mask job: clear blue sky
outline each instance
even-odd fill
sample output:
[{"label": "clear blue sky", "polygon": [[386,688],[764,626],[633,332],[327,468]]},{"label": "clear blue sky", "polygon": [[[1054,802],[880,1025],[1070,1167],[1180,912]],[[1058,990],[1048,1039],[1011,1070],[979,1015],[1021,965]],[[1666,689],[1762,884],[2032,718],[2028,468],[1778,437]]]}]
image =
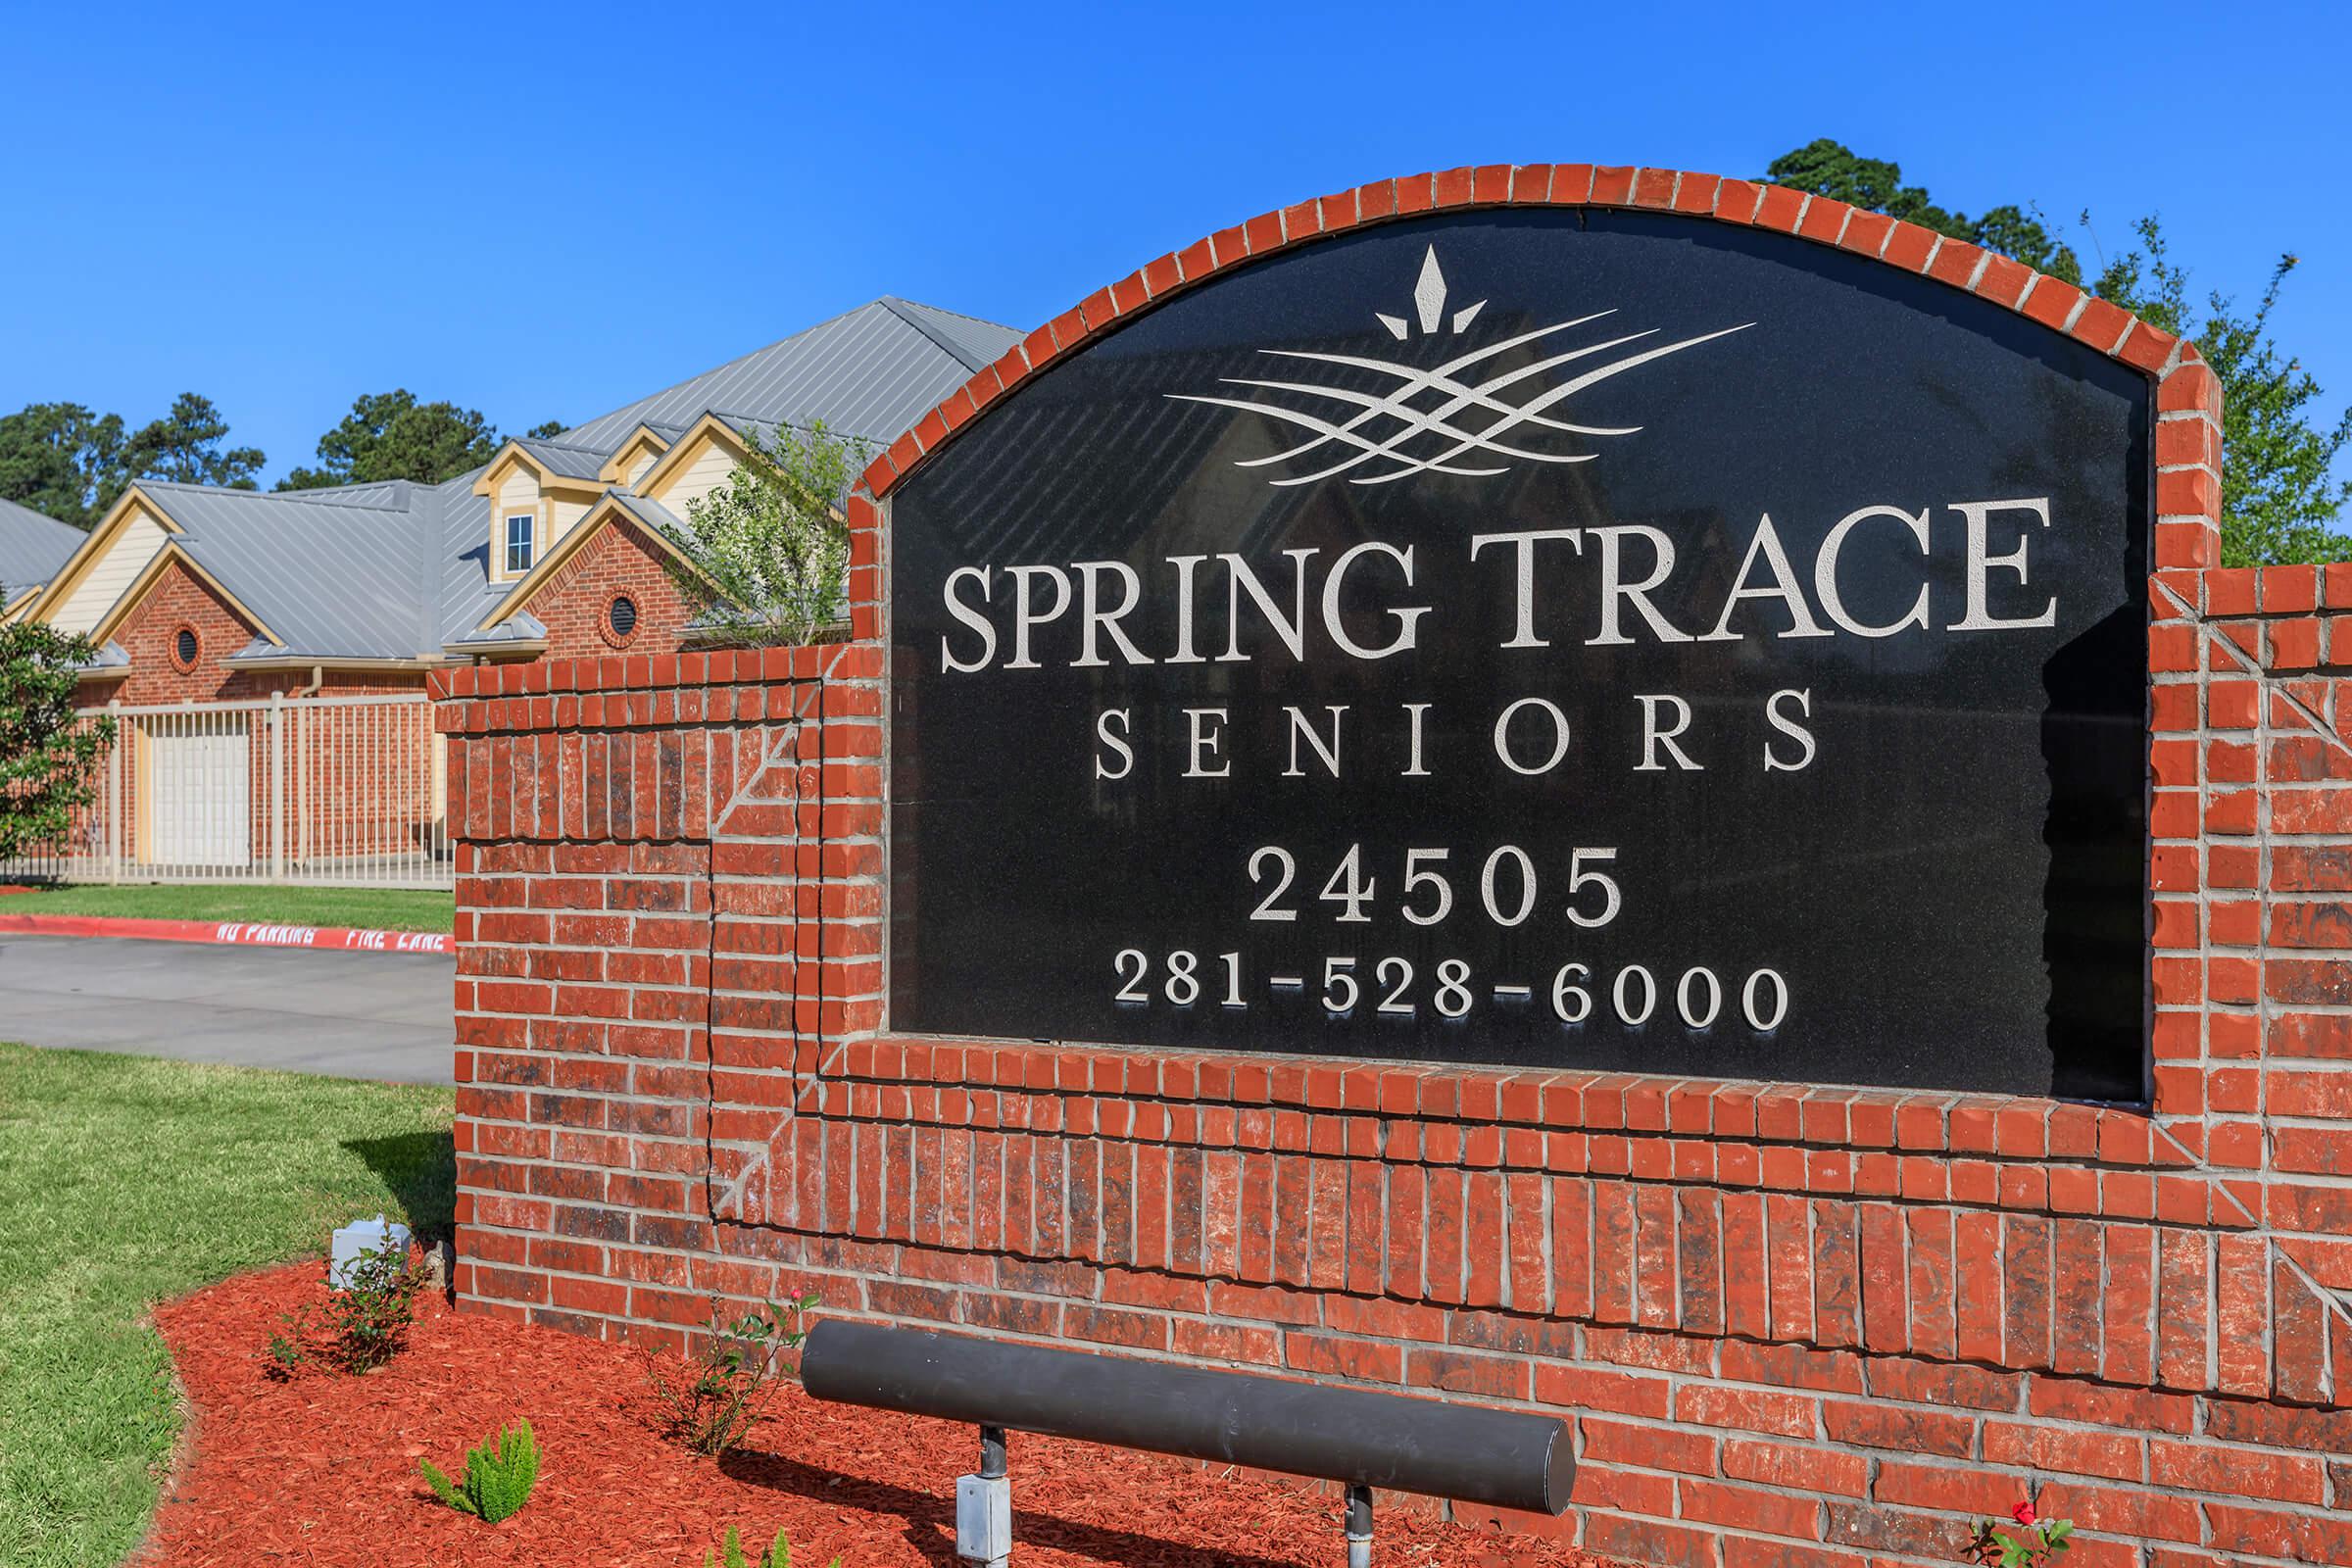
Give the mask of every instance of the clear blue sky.
[{"label": "clear blue sky", "polygon": [[1885,6],[1103,5],[402,6],[35,6],[12,11],[0,140],[11,152],[0,231],[0,408],[74,399],[143,421],[184,388],[210,394],[276,474],[302,461],[358,393],[400,385],[479,408],[506,429],[587,417],[885,292],[1027,327],[1158,254],[1246,216],[1372,177],[1465,163],[1590,160],[1750,174],[1787,148],[1824,134],[1895,161],[1947,207],[2036,201],[2053,220],[2091,207],[2111,247],[2139,213],[2160,211],[2198,282],[2252,294],[2281,249],[2304,257],[2278,326],[2341,403],[2352,402],[2352,210],[2343,182],[2352,12],[2326,6],[2129,5],[1995,10]]}]

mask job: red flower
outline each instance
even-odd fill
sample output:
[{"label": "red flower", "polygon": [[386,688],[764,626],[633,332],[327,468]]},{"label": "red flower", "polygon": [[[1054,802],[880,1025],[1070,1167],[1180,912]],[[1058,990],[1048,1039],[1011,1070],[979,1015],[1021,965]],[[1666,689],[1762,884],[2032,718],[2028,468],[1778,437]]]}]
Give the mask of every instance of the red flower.
[{"label": "red flower", "polygon": [[2033,1526],[2036,1521],[2037,1515],[2032,1499],[2019,1502],[2012,1511],[2013,1517],[2020,1526]]}]

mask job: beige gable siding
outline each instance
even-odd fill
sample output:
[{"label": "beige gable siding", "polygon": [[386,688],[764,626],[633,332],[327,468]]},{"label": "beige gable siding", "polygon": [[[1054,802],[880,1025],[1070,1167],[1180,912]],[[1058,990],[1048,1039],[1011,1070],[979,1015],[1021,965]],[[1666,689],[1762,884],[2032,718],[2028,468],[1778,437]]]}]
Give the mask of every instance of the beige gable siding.
[{"label": "beige gable siding", "polygon": [[624,482],[633,487],[653,466],[660,455],[648,446],[641,449],[624,472]]},{"label": "beige gable siding", "polygon": [[655,498],[670,511],[683,518],[690,503],[719,487],[735,466],[734,454],[717,441],[705,441],[702,450],[672,475],[666,485]]},{"label": "beige gable siding", "polygon": [[120,534],[49,618],[54,625],[67,632],[86,632],[94,628],[166,544],[168,535],[158,522],[142,509],[128,516]]},{"label": "beige gable siding", "polygon": [[590,502],[554,498],[551,502],[551,521],[545,542],[545,547],[551,549],[570,532],[590,509]]},{"label": "beige gable siding", "polygon": [[534,564],[551,543],[540,513],[541,491],[535,475],[517,464],[513,466],[496,491],[491,525],[491,564],[494,575],[506,578],[506,520],[511,515],[528,514],[534,517]]}]

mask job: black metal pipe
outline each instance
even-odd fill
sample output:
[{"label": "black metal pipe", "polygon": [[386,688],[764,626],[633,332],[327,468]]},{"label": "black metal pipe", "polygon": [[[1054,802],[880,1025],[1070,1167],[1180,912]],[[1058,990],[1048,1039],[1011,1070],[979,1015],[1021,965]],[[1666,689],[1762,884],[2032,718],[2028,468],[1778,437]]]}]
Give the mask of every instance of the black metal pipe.
[{"label": "black metal pipe", "polygon": [[993,1426],[1496,1506],[1557,1514],[1566,1508],[1574,1470],[1569,1429],[1555,1418],[1274,1378],[829,1319],[817,1323],[802,1349],[801,1376],[808,1393],[818,1398],[929,1415],[967,1425]]},{"label": "black metal pipe", "polygon": [[979,1475],[982,1479],[994,1480],[1005,1478],[1007,1458],[1005,1434],[1003,1427],[998,1425],[981,1425],[980,1432],[982,1457]]}]

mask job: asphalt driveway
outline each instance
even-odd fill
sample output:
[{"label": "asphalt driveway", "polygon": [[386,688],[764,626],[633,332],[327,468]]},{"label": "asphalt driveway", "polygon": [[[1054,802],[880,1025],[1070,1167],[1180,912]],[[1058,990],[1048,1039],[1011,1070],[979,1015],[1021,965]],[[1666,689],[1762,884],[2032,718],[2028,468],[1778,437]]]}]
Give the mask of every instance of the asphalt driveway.
[{"label": "asphalt driveway", "polygon": [[440,1084],[453,1082],[453,956],[217,946],[155,941],[0,935],[0,1040],[259,1066],[345,1077]]}]

